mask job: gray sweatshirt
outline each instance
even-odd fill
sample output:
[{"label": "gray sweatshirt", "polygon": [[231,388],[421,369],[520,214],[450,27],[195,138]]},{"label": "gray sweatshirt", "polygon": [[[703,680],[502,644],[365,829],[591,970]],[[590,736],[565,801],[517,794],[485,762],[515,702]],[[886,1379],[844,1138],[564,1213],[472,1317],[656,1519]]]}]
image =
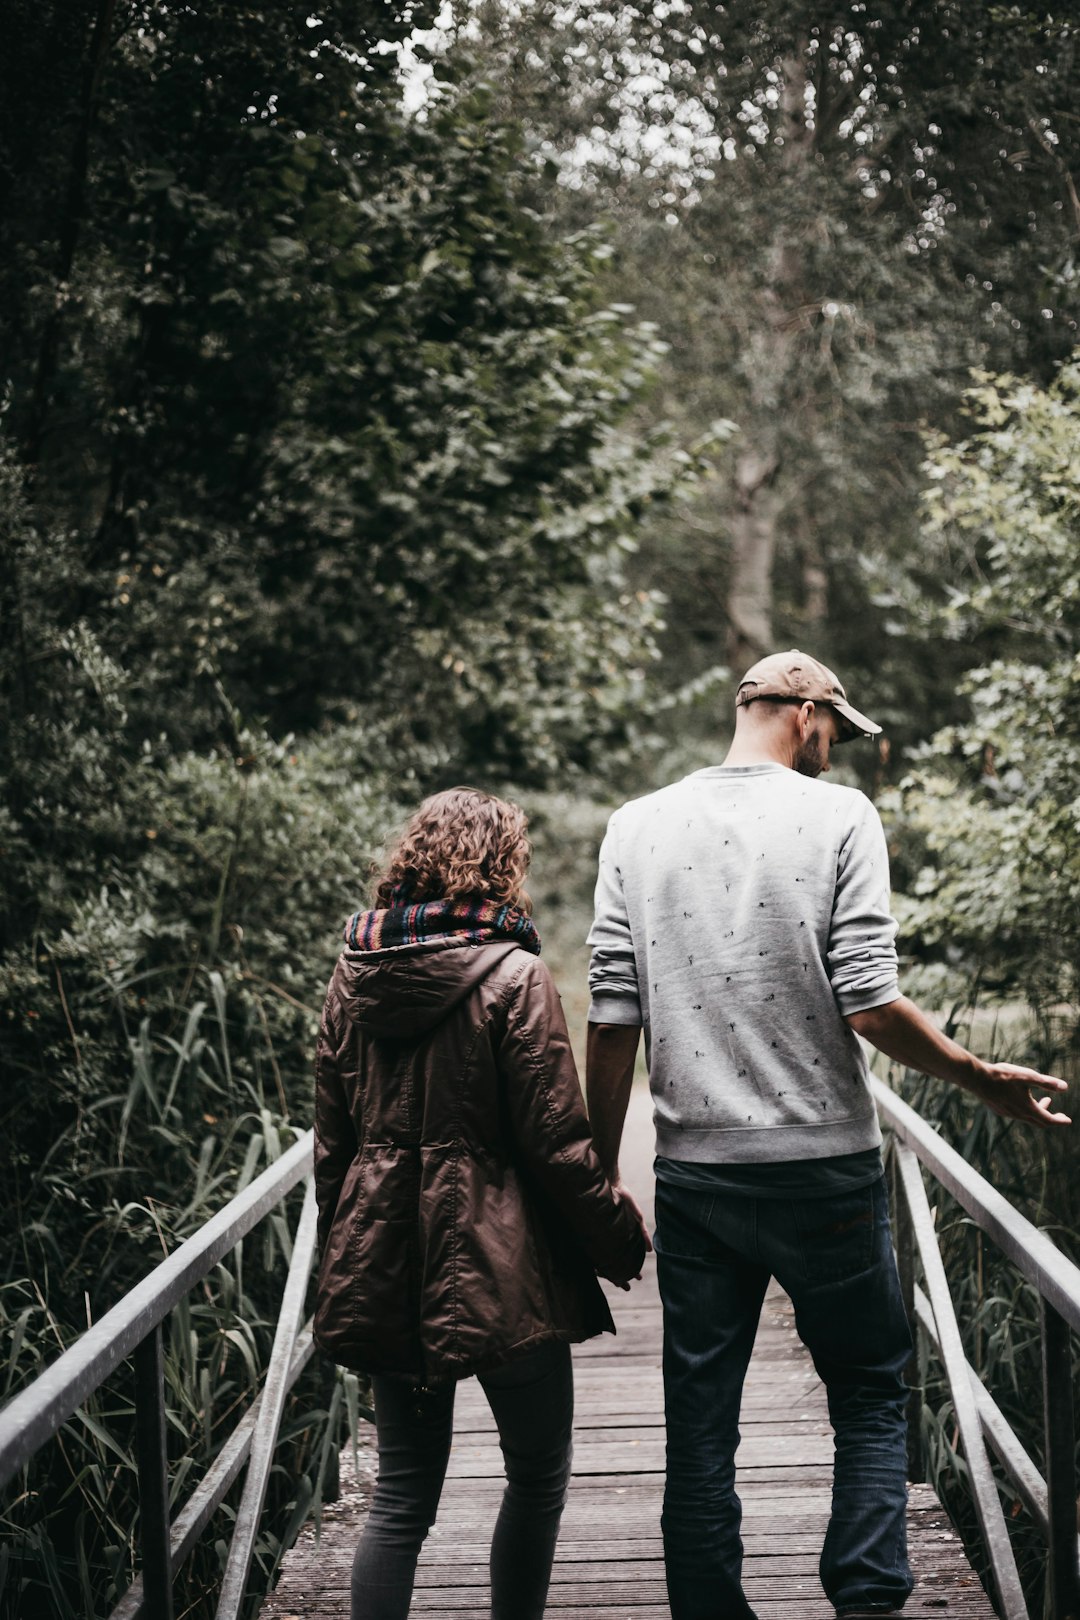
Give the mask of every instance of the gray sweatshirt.
[{"label": "gray sweatshirt", "polygon": [[884,1004],[899,996],[886,845],[878,814],[862,792],[801,775],[778,764],[707,768],[614,812],[601,850],[590,968],[591,1022],[644,1026],[660,1155],[683,1160],[730,1163],[821,1158],[873,1148],[881,1141],[862,1047],[842,1016]]}]

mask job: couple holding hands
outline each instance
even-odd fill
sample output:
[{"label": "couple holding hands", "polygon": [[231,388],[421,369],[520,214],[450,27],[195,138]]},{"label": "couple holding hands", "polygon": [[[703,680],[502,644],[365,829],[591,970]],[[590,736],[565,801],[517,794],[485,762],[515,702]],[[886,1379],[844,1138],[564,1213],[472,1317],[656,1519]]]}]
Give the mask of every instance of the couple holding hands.
[{"label": "couple holding hands", "polygon": [[793,1300],[797,1328],[826,1387],[835,1440],[832,1512],[819,1567],[824,1590],[843,1620],[899,1613],[913,1585],[906,1552],[906,1365],[912,1345],[896,1273],[863,1037],[897,1061],[965,1087],[997,1112],[1053,1128],[1068,1123],[1046,1097],[1065,1082],[1015,1065],[985,1063],[946,1037],[899,991],[885,839],[874,805],[856,790],[823,782],[832,745],[881,730],[852,706],[832,671],[798,650],[763,658],[739,683],[734,738],[724,762],[624,806],[611,817],[600,855],[591,961],[586,1114],[558,993],[544,964],[525,886],[530,850],[523,811],[486,793],[458,787],[428,798],[404,828],[377,883],[372,908],[353,917],[327,994],[316,1058],[315,1166],[321,1247],[315,1338],[334,1361],[372,1376],[379,1477],[352,1571],[352,1620],[405,1620],[418,1556],[437,1509],[451,1444],[455,1381],[477,1375],[497,1423],[508,1478],[490,1550],[492,1620],[541,1620],[571,1467],[573,1383],[569,1344],[615,1327],[596,1275],[627,1288],[651,1245],[636,1204],[620,1183],[616,1162],[640,1036],[644,1029],[657,1135],[656,1255],[663,1308],[667,1469],[662,1524],[672,1620],[754,1620],[741,1586],[742,1547],[734,1465],[741,1394],[767,1282],[774,1275]]}]

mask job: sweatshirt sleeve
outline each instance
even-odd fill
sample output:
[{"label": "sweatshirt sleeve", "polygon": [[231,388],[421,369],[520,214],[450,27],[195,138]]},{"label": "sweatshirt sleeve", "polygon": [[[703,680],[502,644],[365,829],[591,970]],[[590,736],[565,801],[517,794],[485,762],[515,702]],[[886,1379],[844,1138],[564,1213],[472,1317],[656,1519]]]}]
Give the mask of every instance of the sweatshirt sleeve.
[{"label": "sweatshirt sleeve", "polygon": [[618,831],[614,815],[610,820],[600,851],[598,877],[595,892],[594,920],[587,939],[591,951],[589,977],[591,1001],[588,1017],[590,1022],[636,1026],[643,1023],[635,954],[628,916],[618,849]]},{"label": "sweatshirt sleeve", "polygon": [[845,1016],[895,1001],[899,996],[897,952],[895,946],[897,925],[890,913],[890,885],[888,851],[879,815],[869,800],[859,794],[859,808],[840,850],[828,948],[828,973],[840,1011]]},{"label": "sweatshirt sleeve", "polygon": [[626,1281],[640,1270],[646,1248],[637,1221],[626,1204],[617,1199],[594,1149],[571,1046],[557,991],[547,969],[535,958],[512,986],[506,1009],[506,1025],[497,1052],[515,1144],[529,1179],[576,1237],[597,1272],[616,1281]]}]

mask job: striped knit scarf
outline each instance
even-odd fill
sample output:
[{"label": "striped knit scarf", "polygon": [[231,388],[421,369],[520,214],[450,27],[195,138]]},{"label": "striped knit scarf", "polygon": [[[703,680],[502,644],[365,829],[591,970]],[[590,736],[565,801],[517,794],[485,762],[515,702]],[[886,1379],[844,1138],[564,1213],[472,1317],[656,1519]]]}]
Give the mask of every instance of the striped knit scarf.
[{"label": "striped knit scarf", "polygon": [[344,932],[346,943],[354,950],[369,951],[413,944],[425,939],[456,936],[474,941],[509,940],[535,955],[541,954],[540,938],[530,918],[518,908],[484,897],[464,897],[410,903],[399,888],[390,907],[357,912],[349,919]]}]

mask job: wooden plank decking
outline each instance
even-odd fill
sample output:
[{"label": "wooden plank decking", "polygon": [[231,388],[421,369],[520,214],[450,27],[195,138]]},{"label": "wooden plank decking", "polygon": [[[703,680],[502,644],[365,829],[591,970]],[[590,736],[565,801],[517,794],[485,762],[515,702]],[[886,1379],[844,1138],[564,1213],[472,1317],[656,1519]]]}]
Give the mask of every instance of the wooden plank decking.
[{"label": "wooden plank decking", "polygon": [[[659,1525],[664,1459],[660,1305],[651,1257],[644,1279],[630,1294],[609,1290],[619,1333],[577,1347],[574,1475],[563,1523],[547,1610],[554,1620],[668,1620]],[[832,1442],[822,1388],[795,1333],[788,1299],[774,1287],[767,1298],[742,1405],[739,1487],[744,1506],[745,1589],[761,1620],[832,1620],[817,1578],[817,1562],[829,1508]],[[421,1559],[411,1613],[484,1620],[488,1611],[487,1551],[502,1488],[501,1459],[490,1413],[475,1379],[458,1390],[454,1444],[440,1512]],[[372,1488],[374,1453],[365,1446],[356,1472],[350,1450],[342,1455],[342,1494],[324,1513],[321,1541],[309,1526],[285,1561],[277,1590],[261,1609],[262,1620],[348,1620],[350,1562]],[[914,1487],[909,1502],[910,1547],[918,1585],[904,1612],[916,1620],[993,1620],[993,1609],[931,1489]],[[622,1165],[628,1180],[650,1205],[652,1136],[647,1092],[635,1092]]]}]

